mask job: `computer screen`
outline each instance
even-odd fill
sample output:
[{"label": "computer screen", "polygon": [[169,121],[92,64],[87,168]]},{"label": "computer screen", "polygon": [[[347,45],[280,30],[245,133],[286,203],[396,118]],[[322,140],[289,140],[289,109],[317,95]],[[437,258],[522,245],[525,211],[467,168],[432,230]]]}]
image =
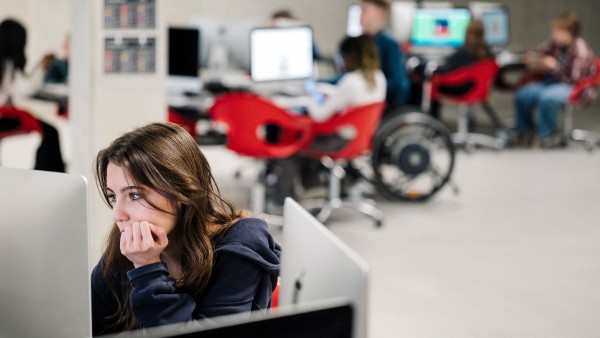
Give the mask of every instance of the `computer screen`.
[{"label": "computer screen", "polygon": [[367,298],[369,266],[365,261],[307,211],[291,198],[286,198],[284,205],[283,222],[283,236],[281,266],[281,290],[279,296],[279,301],[282,306],[337,298],[342,299],[347,299],[354,305],[355,313],[354,338],[363,338],[367,336]]},{"label": "computer screen", "polygon": [[465,33],[471,17],[470,11],[465,8],[417,8],[414,13],[411,36],[411,45],[418,47],[461,47],[464,43]]},{"label": "computer screen", "polygon": [[0,337],[91,337],[91,305],[88,249],[87,182],[82,176],[61,173],[7,168],[0,167]]},{"label": "computer screen", "polygon": [[194,28],[172,27],[168,27],[168,76],[176,76],[197,77],[199,66],[198,62],[199,56],[200,34],[198,29]]},{"label": "computer screen", "polygon": [[[353,308],[346,302],[336,300],[291,307],[280,307],[265,315],[260,311],[215,317],[208,319],[133,331],[128,332],[125,336],[131,338],[214,338],[233,337],[256,338],[303,338],[307,337],[340,338],[352,338]],[[104,336],[102,338],[116,338],[123,337],[123,333]]]},{"label": "computer screen", "polygon": [[170,94],[199,93],[201,86],[199,76],[199,59],[200,33],[198,29],[191,27],[168,27],[168,75],[166,82],[167,92]]},{"label": "computer screen", "polygon": [[504,7],[497,7],[495,8],[490,8],[483,11],[480,18],[483,23],[484,27],[485,41],[488,46],[495,47],[502,47],[508,45],[510,40],[510,31],[508,10]]},{"label": "computer screen", "polygon": [[196,15],[190,19],[190,25],[196,28],[200,31],[199,60],[199,64],[201,68],[209,66],[209,60],[211,55],[212,47],[217,43],[221,43],[227,48],[228,56],[228,68],[248,71],[250,66],[249,37],[251,30],[259,26],[258,20],[247,18],[224,18]]},{"label": "computer screen", "polygon": [[280,81],[310,78],[313,74],[313,38],[312,29],[307,26],[301,26],[297,27],[261,28],[253,29],[250,34],[250,71],[251,79],[256,82],[269,81]]},{"label": "computer screen", "polygon": [[362,34],[362,26],[360,20],[362,10],[359,4],[354,4],[349,7],[347,17],[347,21],[346,34],[349,36],[355,37]]}]

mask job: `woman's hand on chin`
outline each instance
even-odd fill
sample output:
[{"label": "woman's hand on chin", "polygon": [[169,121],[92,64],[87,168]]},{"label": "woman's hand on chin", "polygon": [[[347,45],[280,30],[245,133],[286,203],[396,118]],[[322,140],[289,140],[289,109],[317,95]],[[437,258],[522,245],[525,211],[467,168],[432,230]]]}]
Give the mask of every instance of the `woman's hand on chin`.
[{"label": "woman's hand on chin", "polygon": [[120,247],[121,253],[133,263],[135,268],[159,262],[161,261],[160,256],[168,244],[168,239],[166,234],[163,229],[143,220],[142,222],[133,222],[130,226],[126,226],[121,230]]}]

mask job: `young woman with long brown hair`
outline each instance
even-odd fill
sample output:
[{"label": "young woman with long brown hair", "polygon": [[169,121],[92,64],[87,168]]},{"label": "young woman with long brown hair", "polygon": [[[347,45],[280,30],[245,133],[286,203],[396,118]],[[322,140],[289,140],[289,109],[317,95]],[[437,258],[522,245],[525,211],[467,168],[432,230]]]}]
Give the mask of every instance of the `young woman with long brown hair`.
[{"label": "young woman with long brown hair", "polygon": [[124,134],[98,153],[95,165],[95,174],[98,187],[105,201],[111,209],[114,222],[109,232],[104,254],[92,273],[92,310],[94,335],[118,332],[254,310],[265,310],[270,307],[271,297],[279,272],[279,246],[273,240],[263,220],[249,217],[244,211],[236,210],[233,205],[220,196],[209,165],[193,138],[181,127],[165,123],[153,123]]}]

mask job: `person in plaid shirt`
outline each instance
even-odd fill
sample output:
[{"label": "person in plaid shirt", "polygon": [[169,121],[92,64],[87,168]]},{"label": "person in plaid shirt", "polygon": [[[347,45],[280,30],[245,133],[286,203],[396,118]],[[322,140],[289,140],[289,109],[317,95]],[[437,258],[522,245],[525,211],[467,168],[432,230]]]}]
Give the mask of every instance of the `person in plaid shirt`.
[{"label": "person in plaid shirt", "polygon": [[[571,12],[566,12],[556,17],[552,22],[552,38],[540,45],[536,52],[527,53],[524,61],[529,68],[541,73],[539,79],[529,83],[518,90],[515,94],[517,143],[522,145],[530,142],[535,130],[534,146],[548,146],[552,144],[551,138],[556,128],[557,117],[560,109],[567,103],[573,84],[580,79],[593,74],[596,70],[594,64],[594,54],[589,46],[580,35],[581,25],[577,15]],[[595,91],[591,88],[582,94],[582,103],[589,103],[596,95]],[[533,122],[533,111],[537,106],[538,110],[537,122]]]}]

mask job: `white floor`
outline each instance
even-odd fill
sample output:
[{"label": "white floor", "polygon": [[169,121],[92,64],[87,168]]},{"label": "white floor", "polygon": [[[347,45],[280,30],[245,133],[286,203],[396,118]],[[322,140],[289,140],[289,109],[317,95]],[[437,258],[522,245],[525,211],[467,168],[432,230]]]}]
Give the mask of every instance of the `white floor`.
[{"label": "white floor", "polygon": [[[588,153],[575,144],[566,149],[552,150],[509,150],[502,152],[479,151],[474,154],[459,153],[454,178],[461,191],[455,196],[448,187],[431,200],[421,204],[378,200],[379,205],[385,214],[386,224],[380,229],[373,228],[371,220],[340,214],[329,228],[370,263],[372,270],[370,301],[370,337],[595,337],[600,331],[600,258],[600,233],[598,203],[600,199],[600,154]],[[203,149],[212,163],[223,192],[240,205],[247,203],[248,186],[232,178],[236,156],[223,149],[207,147]]]}]

